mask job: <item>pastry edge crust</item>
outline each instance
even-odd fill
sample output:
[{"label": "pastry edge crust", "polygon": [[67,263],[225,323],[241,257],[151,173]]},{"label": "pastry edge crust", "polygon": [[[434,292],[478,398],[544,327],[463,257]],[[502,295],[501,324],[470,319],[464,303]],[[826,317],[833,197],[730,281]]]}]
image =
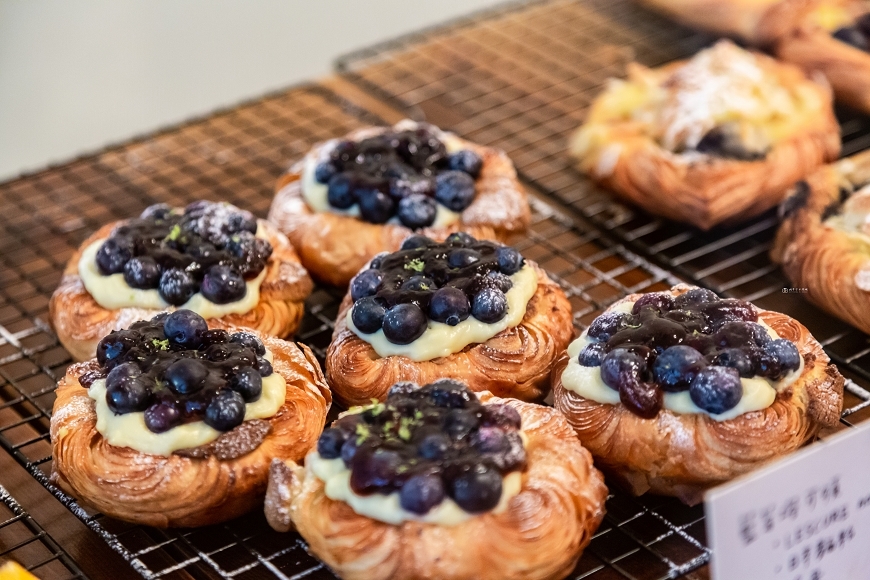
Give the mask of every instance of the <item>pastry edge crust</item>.
[{"label": "pastry edge crust", "polygon": [[[561,376],[568,363],[568,356],[564,352],[552,371],[554,406],[565,414],[584,446],[591,451],[599,467],[637,496],[649,492],[677,497],[689,505],[700,503],[706,490],[743,474],[798,448],[815,436],[821,428],[837,424],[842,404],[844,379],[830,362],[820,345],[799,322],[785,315],[759,309],[759,316],[784,338],[795,341],[805,361],[804,371],[798,380],[777,396],[773,404],[766,409],[747,413],[730,420],[718,422],[703,415],[680,415],[664,409],[653,419],[642,419],[623,406],[598,403],[577,395],[562,385]],[[670,290],[676,296],[693,287],[679,284]],[[612,306],[630,300],[636,300],[641,294],[626,296]]]},{"label": "pastry edge crust", "polygon": [[[398,224],[371,224],[356,218],[332,213],[313,213],[302,196],[301,181],[304,160],[297,163],[279,179],[268,219],[286,234],[300,256],[304,266],[318,279],[335,286],[346,286],[354,275],[377,253],[398,250],[405,238],[416,233],[441,241],[454,232],[463,231],[476,238],[503,241],[512,233],[524,231],[530,222],[530,209],[525,191],[518,181],[513,164],[504,152],[457,138],[465,147],[478,153],[484,161],[481,175],[476,184],[478,190],[473,203],[461,213],[460,221],[445,227],[435,228],[431,227],[415,231]],[[354,139],[370,135],[376,128],[365,128],[350,133],[347,138]],[[307,155],[316,155],[325,143],[315,145]]]},{"label": "pastry edge crust", "polygon": [[[93,242],[108,237],[113,229],[123,222],[119,221],[104,226],[85,240],[68,262],[59,286],[52,295],[49,305],[50,320],[61,343],[77,362],[93,358],[100,340],[112,331],[126,328],[136,321],[149,319],[163,310],[128,307],[112,310],[101,307],[87,291],[78,273],[78,264],[82,251]],[[208,320],[209,326],[215,328],[249,328],[271,336],[284,337],[292,335],[297,329],[304,313],[304,302],[313,289],[313,282],[301,264],[295,251],[286,238],[274,226],[263,220],[258,220],[259,226],[265,230],[267,238],[273,247],[273,253],[267,264],[267,272],[261,284],[259,303],[250,311],[243,314],[229,314],[222,317]]]},{"label": "pastry edge crust", "polygon": [[321,481],[301,467],[279,461],[273,461],[265,507],[266,518],[278,532],[294,528],[307,540],[313,553],[345,580],[429,579],[440,578],[455,580],[538,580],[563,577],[570,573],[603,518],[607,493],[601,474],[593,467],[590,453],[580,445],[566,420],[554,409],[480,393],[481,401],[511,405],[520,412],[527,437],[528,469],[523,475],[523,490],[509,502],[507,512],[500,514],[484,514],[454,527],[445,527],[415,522],[390,525],[358,515],[346,504],[325,498]]},{"label": "pastry edge crust", "polygon": [[525,316],[517,327],[506,329],[483,343],[473,344],[456,353],[427,361],[416,362],[402,356],[379,357],[372,347],[347,328],[346,315],[352,304],[349,292],[341,303],[332,339],[326,354],[326,374],[337,400],[348,406],[370,403],[373,398],[383,400],[392,385],[400,381],[412,381],[423,384],[442,378],[451,378],[463,381],[475,392],[489,391],[498,396],[511,397],[526,401],[540,401],[549,392],[549,373],[559,353],[566,348],[574,333],[570,303],[559,285],[549,279],[544,271],[531,261],[526,261],[538,274],[538,283],[535,293],[528,303]]},{"label": "pastry edge crust", "polygon": [[235,459],[218,460],[214,456],[198,459],[173,454],[168,457],[145,454],[126,447],[116,447],[107,443],[96,429],[95,403],[78,381],[78,375],[97,364],[95,360],[72,365],[58,385],[51,423],[51,437],[53,456],[51,481],[70,495],[110,516],[127,521],[158,527],[193,527],[217,523],[234,518],[254,508],[262,499],[266,488],[269,466],[274,457],[298,462],[314,447],[324,425],[332,398],[316,358],[307,346],[259,335],[274,356],[274,368],[287,382],[287,395],[284,404],[274,416],[267,419],[273,428],[256,449]]}]

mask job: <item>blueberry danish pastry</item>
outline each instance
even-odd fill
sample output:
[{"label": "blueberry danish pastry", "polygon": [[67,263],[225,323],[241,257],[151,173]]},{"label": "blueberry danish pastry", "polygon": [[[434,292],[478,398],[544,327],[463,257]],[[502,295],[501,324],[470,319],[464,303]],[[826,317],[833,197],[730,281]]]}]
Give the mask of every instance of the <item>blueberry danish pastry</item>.
[{"label": "blueberry danish pastry", "polygon": [[193,310],[207,319],[211,325],[246,327],[281,338],[295,333],[303,314],[304,302],[314,286],[287,239],[270,224],[229,204],[198,201],[183,209],[171,208],[163,204],[150,207],[138,218],[106,225],[87,239],[69,261],[60,284],[50,300],[50,318],[61,342],[77,361],[93,358],[98,341],[113,330],[125,328],[136,321],[151,318],[156,312],[182,308]]},{"label": "blueberry danish pastry", "polygon": [[638,495],[648,492],[676,496],[691,504],[701,501],[704,491],[801,447],[823,427],[837,425],[842,404],[844,379],[805,327],[787,315],[761,310],[740,299],[721,299],[710,290],[677,285],[671,291],[629,296],[614,304],[571,344],[553,370],[555,406],[564,413],[600,467]]},{"label": "blueberry danish pastry", "polygon": [[129,329],[113,332],[100,341],[95,360],[72,365],[58,385],[51,423],[53,455],[52,482],[84,503],[118,519],[160,527],[193,527],[236,518],[262,501],[272,458],[299,461],[315,446],[332,399],[316,359],[307,347],[245,330],[235,332],[208,327],[204,319],[190,310],[179,310],[135,323]]},{"label": "blueberry danish pastry", "polygon": [[350,291],[341,304],[333,336],[326,358],[326,372],[336,397],[346,405],[363,404],[373,399],[382,400],[393,383],[406,380],[424,383],[443,376],[463,380],[473,391],[489,391],[497,395],[530,401],[541,400],[549,390],[548,376],[554,362],[574,334],[569,304],[564,292],[535,264],[524,259],[517,250],[489,241],[479,241],[462,232],[452,234],[441,244],[418,234],[407,239],[397,253],[377,255],[351,282]]},{"label": "blueberry danish pastry", "polygon": [[392,127],[374,127],[355,131],[342,140],[332,140],[318,145],[280,179],[269,217],[288,237],[299,253],[306,268],[317,278],[334,285],[345,285],[356,272],[378,252],[396,250],[407,236],[415,232],[443,240],[448,234],[461,230],[480,238],[501,239],[513,232],[525,230],[531,217],[525,192],[518,182],[513,164],[503,152],[469,142],[431,125],[405,120]]},{"label": "blueberry danish pastry", "polygon": [[552,408],[475,393],[457,381],[440,380],[425,386],[401,382],[391,388],[385,402],[352,409],[322,433],[315,450],[306,457],[304,468],[280,459],[273,462],[265,508],[268,521],[277,531],[298,530],[314,553],[344,580],[376,580],[430,578],[449,580],[558,579],[569,574],[603,517],[606,492],[602,477],[560,413]]},{"label": "blueberry danish pastry", "polygon": [[570,147],[584,172],[622,198],[650,212],[707,229],[721,223],[731,223],[751,218],[780,203],[787,188],[814,168],[837,157],[840,149],[839,128],[833,114],[830,90],[807,79],[799,69],[757,53],[748,52],[725,40],[689,59],[651,70],[635,63],[629,64],[628,79],[612,81],[604,92],[593,101],[586,122],[574,136]]}]

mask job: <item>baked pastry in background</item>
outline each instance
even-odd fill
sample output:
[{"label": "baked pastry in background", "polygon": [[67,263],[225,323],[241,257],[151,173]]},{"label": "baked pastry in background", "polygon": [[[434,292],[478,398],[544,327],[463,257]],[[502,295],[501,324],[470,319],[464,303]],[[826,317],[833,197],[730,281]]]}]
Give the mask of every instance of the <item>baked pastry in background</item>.
[{"label": "baked pastry in background", "polygon": [[600,474],[560,413],[552,408],[471,392],[463,383],[443,379],[422,387],[407,382],[394,385],[385,402],[350,410],[321,435],[317,449],[306,457],[304,468],[280,459],[273,463],[265,507],[268,523],[279,532],[295,528],[307,542],[310,550],[344,580],[380,580],[412,578],[436,578],[446,580],[558,579],[569,575],[601,521],[607,492]]},{"label": "baked pastry in background", "polygon": [[197,201],[182,210],[161,204],[150,207],[138,218],[107,224],[89,237],[69,260],[60,284],[50,300],[50,318],[61,343],[76,360],[83,361],[94,356],[97,343],[111,331],[125,328],[134,322],[151,318],[158,312],[181,307],[193,310],[208,319],[211,326],[230,326],[251,328],[272,336],[284,337],[294,333],[303,317],[304,302],[314,286],[287,239],[269,223],[226,203]]},{"label": "baked pastry in background", "polygon": [[307,347],[249,331],[230,333],[222,329],[209,329],[204,319],[190,310],[178,310],[109,335],[100,342],[96,359],[71,366],[58,385],[51,421],[51,437],[53,453],[52,482],[84,503],[114,518],[159,527],[191,527],[226,521],[247,512],[262,501],[272,458],[299,461],[313,448],[323,428],[331,396],[316,359]]},{"label": "baked pastry in background", "polygon": [[788,187],[818,166],[837,157],[840,149],[839,128],[833,114],[829,88],[810,81],[797,67],[776,62],[769,57],[741,49],[729,41],[721,41],[686,61],[679,61],[654,70],[632,63],[626,80],[614,80],[592,104],[585,123],[571,140],[571,152],[578,158],[580,169],[618,196],[652,213],[708,229],[718,224],[738,222],[759,214],[780,202]]},{"label": "baked pastry in background", "polygon": [[480,238],[501,240],[511,233],[525,230],[530,219],[530,211],[525,192],[517,179],[513,164],[503,152],[469,142],[431,125],[405,120],[392,127],[372,127],[354,131],[342,140],[336,139],[317,145],[279,180],[268,219],[288,236],[299,253],[303,264],[317,278],[333,285],[344,285],[378,252],[397,250],[404,239],[414,232],[442,240],[452,232],[464,231]]},{"label": "baked pastry in background", "polygon": [[640,4],[653,8],[684,24],[721,35],[737,38],[755,45],[762,45],[769,39],[767,29],[782,17],[778,13],[778,5],[782,4],[782,0],[637,0]]},{"label": "baked pastry in background", "polygon": [[513,249],[494,242],[479,241],[464,233],[453,233],[441,244],[418,234],[407,239],[397,253],[379,255],[352,280],[349,291],[340,306],[332,340],[326,354],[326,373],[336,398],[346,405],[365,404],[374,399],[383,400],[391,384],[407,380],[424,383],[443,377],[461,379],[474,391],[489,391],[497,395],[531,401],[541,400],[549,390],[548,376],[553,363],[574,335],[570,305],[562,289],[547,277],[546,273]]},{"label": "baked pastry in background", "polygon": [[870,332],[870,152],[866,151],[817,170],[804,181],[799,182],[781,206],[782,223],[777,235],[771,254],[772,259],[779,264],[794,287],[808,289],[802,296],[832,314],[866,332]]},{"label": "baked pastry in background", "polygon": [[811,440],[821,428],[837,425],[842,405],[844,380],[815,339],[799,322],[785,315],[759,309],[746,301],[720,298],[709,290],[680,285],[667,292],[631,295],[615,303],[573,342],[553,370],[554,406],[565,414],[599,467],[637,496],[647,492],[675,496],[690,504],[701,502],[704,491],[785,455]]}]

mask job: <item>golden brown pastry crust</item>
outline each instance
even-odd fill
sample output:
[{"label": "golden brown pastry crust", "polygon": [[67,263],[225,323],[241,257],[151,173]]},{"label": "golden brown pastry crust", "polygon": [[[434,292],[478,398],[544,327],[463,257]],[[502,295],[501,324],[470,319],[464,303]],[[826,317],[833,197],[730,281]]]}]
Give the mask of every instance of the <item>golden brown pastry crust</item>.
[{"label": "golden brown pastry crust", "polygon": [[784,217],[771,252],[772,259],[779,264],[794,287],[809,289],[803,296],[830,313],[866,332],[870,331],[870,243],[864,237],[825,225],[822,218],[827,206],[841,203],[839,189],[844,182],[859,186],[870,181],[870,151],[859,154],[819,169],[805,180],[806,187],[799,185],[795,195],[807,196],[805,202],[799,203],[799,199],[787,199],[783,207],[796,206]]},{"label": "golden brown pastry crust", "polygon": [[[607,166],[609,171],[587,170],[592,179],[607,188],[617,196],[640,207],[653,214],[692,224],[704,230],[720,224],[728,224],[746,220],[762,213],[778,204],[790,186],[814,168],[837,157],[840,150],[839,127],[833,113],[830,91],[825,87],[809,81],[797,67],[780,63],[754,52],[757,61],[766,74],[775,75],[784,86],[794,86],[800,83],[816,93],[823,106],[802,131],[773,144],[765,158],[755,161],[744,161],[713,156],[700,156],[691,160],[662,148],[647,132],[643,125],[635,121],[610,122],[605,140],[620,151],[615,161],[606,159],[606,154],[613,153],[609,147],[587,157],[576,138],[572,148],[585,167]],[[679,61],[666,66],[662,71],[671,71],[686,61]]]},{"label": "golden brown pastry crust", "polygon": [[640,4],[653,8],[686,25],[726,36],[735,37],[753,44],[762,44],[765,38],[762,32],[766,21],[770,19],[769,12],[782,0],[639,0]]},{"label": "golden brown pastry crust", "polygon": [[538,273],[538,285],[535,293],[528,303],[525,315],[520,325],[504,330],[484,343],[472,344],[458,353],[426,361],[416,362],[401,356],[379,357],[371,346],[346,327],[346,315],[352,304],[349,292],[341,303],[332,339],[326,354],[326,373],[336,398],[346,406],[367,404],[373,399],[384,400],[390,386],[401,381],[412,381],[422,385],[444,377],[463,381],[475,392],[489,391],[497,395],[531,401],[543,399],[549,391],[548,379],[550,370],[559,353],[566,348],[573,335],[571,307],[562,289],[531,261],[527,261]]},{"label": "golden brown pastry crust", "polygon": [[[159,310],[130,307],[112,310],[101,307],[86,290],[78,272],[78,264],[82,251],[95,241],[108,237],[113,229],[122,222],[116,222],[104,226],[85,240],[68,262],[60,284],[50,299],[50,319],[61,343],[76,361],[83,361],[95,356],[97,343],[112,331],[129,327],[134,321],[151,319]],[[295,251],[284,236],[267,222],[259,219],[258,223],[274,250],[267,264],[267,271],[260,288],[260,300],[254,309],[244,314],[231,314],[208,320],[209,326],[220,328],[238,327],[254,329],[264,334],[280,337],[288,337],[296,331],[304,313],[304,302],[313,289],[313,283],[301,264]]]},{"label": "golden brown pastry crust", "polygon": [[[554,406],[565,414],[584,446],[590,450],[600,468],[637,496],[647,492],[677,497],[689,504],[700,503],[706,490],[758,467],[798,448],[815,436],[820,427],[836,425],[841,410],[844,380],[817,342],[802,324],[783,314],[761,310],[758,315],[782,337],[795,342],[804,359],[804,372],[791,386],[779,393],[771,406],[763,410],[746,413],[730,420],[716,421],[703,414],[680,414],[664,409],[653,419],[640,418],[622,405],[603,404],[584,398],[563,387],[561,377],[568,362],[567,354],[562,354],[553,371]],[[689,286],[676,286],[672,290],[675,296],[689,290]],[[620,301],[635,300],[641,295],[632,295]]]},{"label": "golden brown pastry crust", "polygon": [[97,368],[96,360],[72,365],[58,385],[51,423],[51,437],[53,450],[52,481],[66,492],[105,514],[127,521],[160,527],[193,527],[226,521],[249,511],[261,501],[266,488],[269,466],[273,458],[298,461],[314,448],[324,425],[331,395],[316,359],[306,346],[260,335],[265,345],[274,354],[273,367],[287,382],[286,400],[275,416],[267,419],[273,428],[257,449],[236,459],[222,461],[215,458],[195,459],[173,454],[168,457],[141,453],[132,449],[108,444],[96,429],[95,403],[77,380],[82,373]]},{"label": "golden brown pastry crust", "polygon": [[[268,219],[284,232],[299,253],[303,264],[313,276],[329,284],[344,286],[376,253],[398,250],[405,238],[415,232],[442,242],[451,233],[463,231],[478,239],[504,240],[511,233],[524,231],[530,222],[530,210],[525,191],[518,181],[513,163],[502,151],[468,142],[457,138],[464,148],[473,150],[481,156],[483,164],[480,176],[475,183],[476,195],[471,205],[461,213],[460,221],[447,227],[425,228],[416,232],[397,224],[372,224],[356,218],[332,213],[314,213],[302,197],[301,182],[304,160],[297,163],[279,179]],[[373,128],[365,128],[349,134],[347,139],[358,139],[372,134]],[[324,143],[313,148],[309,155],[316,155]]]},{"label": "golden brown pastry crust", "polygon": [[311,551],[345,580],[530,580],[563,578],[570,573],[603,517],[607,492],[600,474],[592,465],[590,454],[579,444],[564,417],[554,409],[496,397],[484,392],[480,398],[485,402],[508,404],[519,411],[527,438],[528,470],[524,473],[521,492],[509,501],[507,510],[500,514],[486,513],[451,528],[409,521],[398,525],[390,525],[358,515],[345,503],[331,500],[324,496],[323,482],[301,467],[279,461],[273,463],[265,509],[270,525],[281,532],[295,527],[308,543]]}]

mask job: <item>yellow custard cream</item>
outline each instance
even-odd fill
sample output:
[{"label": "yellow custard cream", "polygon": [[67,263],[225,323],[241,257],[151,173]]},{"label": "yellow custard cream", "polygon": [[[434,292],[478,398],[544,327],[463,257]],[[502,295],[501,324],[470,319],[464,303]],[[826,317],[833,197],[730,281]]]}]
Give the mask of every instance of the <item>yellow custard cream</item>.
[{"label": "yellow custard cream", "polygon": [[[86,289],[98,304],[104,308],[112,310],[128,307],[134,307],[157,310],[168,310],[171,306],[161,297],[157,289],[134,289],[127,284],[122,273],[118,273],[106,276],[100,273],[96,261],[96,254],[105,240],[101,239],[91,244],[83,251],[78,266],[79,274]],[[246,294],[241,300],[225,304],[216,304],[205,298],[201,293],[197,292],[184,304],[178,307],[191,310],[205,318],[218,318],[228,314],[243,314],[252,310],[259,302],[261,284],[266,275],[268,266],[255,278],[246,282]]]},{"label": "yellow custard cream", "polygon": [[[687,391],[676,393],[664,393],[663,402],[664,408],[678,414],[690,414],[703,413],[717,421],[729,420],[748,412],[759,410],[769,407],[774,401],[777,393],[793,383],[803,373],[804,363],[801,356],[800,367],[778,381],[773,381],[763,377],[741,378],[743,394],[738,404],[733,408],[721,414],[712,414],[695,405]],[[600,367],[584,367],[576,360],[580,352],[590,342],[585,331],[568,346],[569,362],[561,377],[562,383],[565,388],[585,398],[604,404],[616,404],[620,402],[618,391],[607,386],[601,378]],[[633,305],[631,301],[619,305],[614,311],[630,312]],[[779,338],[778,334],[761,320],[759,322],[773,339]]]},{"label": "yellow custard cream", "polygon": [[484,323],[470,316],[455,326],[430,320],[424,334],[410,344],[395,344],[386,339],[382,330],[369,334],[363,333],[356,328],[352,321],[351,310],[347,310],[346,323],[348,328],[363,340],[370,344],[380,357],[395,356],[404,356],[414,361],[425,361],[449,355],[460,351],[470,344],[485,342],[503,330],[518,326],[525,315],[527,304],[536,292],[538,279],[536,272],[528,266],[524,266],[521,270],[510,277],[514,284],[506,294],[508,305],[507,315],[496,323]]},{"label": "yellow custard cream", "polygon": [[[448,497],[425,514],[421,515],[405,510],[401,506],[398,492],[386,494],[357,495],[350,487],[351,472],[345,465],[342,459],[324,459],[315,451],[306,456],[306,464],[313,474],[325,484],[324,493],[330,499],[347,503],[357,514],[390,524],[396,525],[406,521],[416,521],[450,527],[460,524],[477,515],[465,511]],[[503,477],[502,494],[498,505],[489,513],[502,514],[507,508],[509,501],[520,492],[522,485],[522,472],[514,471]]]},{"label": "yellow custard cream", "polygon": [[[109,409],[106,399],[106,388],[105,379],[93,382],[88,391],[89,397],[94,400],[97,419],[96,429],[110,445],[121,447],[128,447],[140,452],[154,455],[169,456],[176,450],[192,448],[207,444],[218,438],[223,433],[199,421],[180,425],[162,433],[154,433],[145,426],[144,412],[135,412],[118,415]],[[262,419],[274,416],[286,400],[286,382],[280,374],[274,372],[262,380],[262,392],[260,398],[253,402],[246,404],[245,420]],[[271,362],[273,358],[271,352],[267,351],[264,357]]]}]

